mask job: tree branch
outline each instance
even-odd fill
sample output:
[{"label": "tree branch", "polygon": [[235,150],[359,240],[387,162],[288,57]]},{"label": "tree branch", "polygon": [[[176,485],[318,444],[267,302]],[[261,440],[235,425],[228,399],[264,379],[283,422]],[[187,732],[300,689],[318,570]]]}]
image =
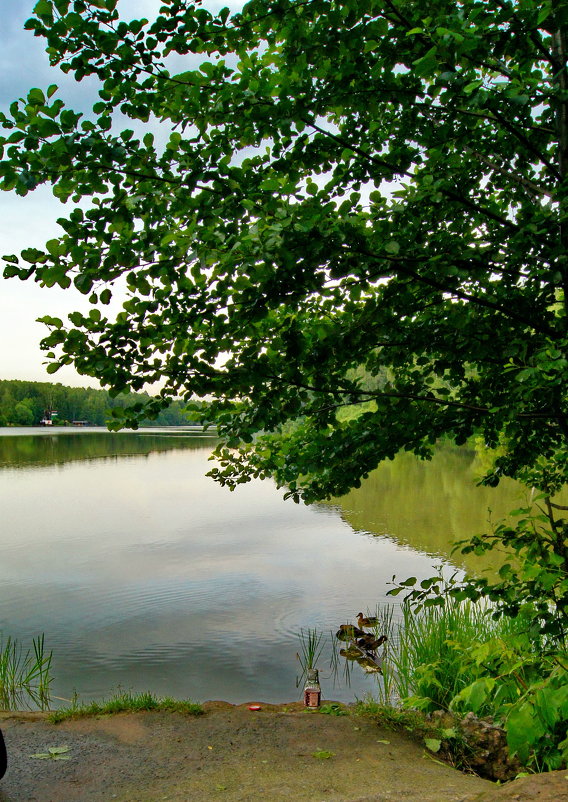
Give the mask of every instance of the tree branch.
[{"label": "tree branch", "polygon": [[405,257],[398,257],[388,254],[379,256],[360,248],[353,248],[354,252],[359,253],[375,261],[384,260],[393,264],[399,271],[432,288],[485,308],[491,309],[498,312],[508,318],[528,326],[536,332],[548,335],[556,335],[555,330],[548,326],[543,325],[521,315],[516,314],[494,302],[466,292],[457,288],[448,286],[434,279],[423,276],[408,266],[407,261],[416,261]]}]

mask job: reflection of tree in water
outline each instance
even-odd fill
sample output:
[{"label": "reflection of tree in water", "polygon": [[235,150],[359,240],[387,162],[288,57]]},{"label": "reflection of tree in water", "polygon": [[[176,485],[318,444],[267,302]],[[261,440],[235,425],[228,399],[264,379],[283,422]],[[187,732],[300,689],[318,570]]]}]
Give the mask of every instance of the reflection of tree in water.
[{"label": "reflection of tree in water", "polygon": [[74,461],[98,459],[114,459],[122,457],[147,457],[150,453],[177,450],[190,450],[210,448],[214,441],[214,437],[204,436],[199,432],[180,434],[165,433],[157,434],[135,433],[112,433],[104,431],[99,433],[84,432],[32,435],[16,435],[0,436],[0,466],[13,468],[54,465]]},{"label": "reflection of tree in water", "polygon": [[474,573],[496,566],[497,554],[481,557],[452,553],[453,543],[487,530],[490,525],[507,516],[509,511],[526,503],[526,489],[511,480],[503,480],[497,488],[477,487],[476,482],[480,472],[473,451],[442,445],[430,461],[423,461],[410,454],[401,454],[393,461],[382,463],[359,488],[332,502],[342,517],[355,531],[390,537],[403,546],[407,545],[422,552],[441,557]]}]

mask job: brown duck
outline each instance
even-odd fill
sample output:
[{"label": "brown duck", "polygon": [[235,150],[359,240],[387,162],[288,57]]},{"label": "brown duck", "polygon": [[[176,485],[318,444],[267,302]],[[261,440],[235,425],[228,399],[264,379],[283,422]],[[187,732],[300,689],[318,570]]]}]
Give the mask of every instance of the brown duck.
[{"label": "brown duck", "polygon": [[341,624],[336,634],[336,638],[343,641],[347,641],[362,637],[365,635],[364,631],[353,625],[349,624]]},{"label": "brown duck", "polygon": [[367,634],[366,637],[360,638],[356,642],[358,647],[363,650],[367,652],[375,652],[387,639],[386,635],[379,636],[381,637],[375,639],[372,635]]},{"label": "brown duck", "polygon": [[357,615],[358,626],[361,628],[366,627],[372,627],[378,625],[378,617],[365,617],[361,611]]}]

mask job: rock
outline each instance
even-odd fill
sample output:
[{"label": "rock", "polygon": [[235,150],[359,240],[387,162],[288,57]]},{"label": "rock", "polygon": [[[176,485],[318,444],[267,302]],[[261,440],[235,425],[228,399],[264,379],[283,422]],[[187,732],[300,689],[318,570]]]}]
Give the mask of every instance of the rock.
[{"label": "rock", "polygon": [[463,798],[462,802],[568,802],[568,771],[564,770],[528,776],[511,782],[503,786],[483,792],[474,796],[470,796]]},{"label": "rock", "polygon": [[450,713],[443,711],[435,711],[428,717],[434,724],[441,729],[453,728],[460,733],[465,743],[465,757],[468,767],[481,777],[494,781],[506,782],[515,778],[524,768],[518,760],[510,756],[504,729],[498,725],[490,718],[480,719],[470,712],[461,720]]},{"label": "rock", "polygon": [[472,713],[468,713],[457,725],[471,753],[467,756],[469,767],[480,776],[490,780],[504,782],[514,778],[524,769],[518,759],[510,756],[505,730],[490,719],[479,719]]}]

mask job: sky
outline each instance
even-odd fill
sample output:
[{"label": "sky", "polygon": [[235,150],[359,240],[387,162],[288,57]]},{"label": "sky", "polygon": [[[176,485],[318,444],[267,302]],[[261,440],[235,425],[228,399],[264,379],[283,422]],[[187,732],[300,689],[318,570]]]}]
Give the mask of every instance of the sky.
[{"label": "sky", "polygon": [[[47,327],[35,321],[39,316],[50,315],[64,319],[72,310],[88,308],[88,300],[74,289],[42,288],[30,280],[23,282],[18,279],[3,279],[0,272],[0,379],[19,379],[37,381],[57,381],[67,385],[99,387],[98,382],[77,374],[72,367],[67,366],[51,376],[46,373],[45,358],[38,343],[48,332]],[[36,0],[0,0],[0,109],[6,111],[12,101],[27,94],[32,87],[46,88],[55,82],[60,88],[57,97],[61,97],[69,107],[79,111],[86,111],[98,97],[96,80],[86,79],[79,83],[50,66],[44,50],[44,40],[34,36],[23,28],[25,20],[31,16]],[[56,237],[61,230],[55,221],[67,211],[52,195],[50,187],[42,186],[22,199],[12,193],[0,192],[0,255],[17,253],[24,247],[42,247],[46,240]],[[161,0],[119,0],[119,10],[125,19],[145,17],[153,20],[159,9]],[[242,3],[211,0],[203,5],[215,11],[225,5],[235,8]]]}]

